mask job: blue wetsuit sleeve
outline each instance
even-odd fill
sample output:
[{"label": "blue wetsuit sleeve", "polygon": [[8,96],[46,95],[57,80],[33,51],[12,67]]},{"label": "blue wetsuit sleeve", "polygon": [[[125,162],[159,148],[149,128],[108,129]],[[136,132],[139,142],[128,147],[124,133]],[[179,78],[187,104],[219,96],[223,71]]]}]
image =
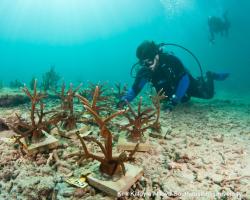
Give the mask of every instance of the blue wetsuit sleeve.
[{"label": "blue wetsuit sleeve", "polygon": [[182,77],[178,84],[175,94],[175,98],[173,99],[174,103],[176,103],[180,102],[183,96],[185,95],[190,83],[190,80],[188,74],[186,74],[183,76]]},{"label": "blue wetsuit sleeve", "polygon": [[122,101],[126,101],[127,100],[129,102],[131,102],[138,94],[143,88],[144,86],[147,82],[147,80],[143,78],[138,82],[136,83],[138,84],[134,84],[132,88],[121,98]]}]

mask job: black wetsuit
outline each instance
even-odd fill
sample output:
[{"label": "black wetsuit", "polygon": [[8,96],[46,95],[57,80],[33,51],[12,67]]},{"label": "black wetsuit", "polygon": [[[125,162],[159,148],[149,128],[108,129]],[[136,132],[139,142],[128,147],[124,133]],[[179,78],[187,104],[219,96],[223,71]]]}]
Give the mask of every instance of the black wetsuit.
[{"label": "black wetsuit", "polygon": [[131,101],[139,94],[146,82],[151,82],[156,89],[157,92],[163,88],[165,95],[169,96],[168,101],[174,94],[176,103],[185,101],[189,100],[191,96],[195,97],[208,99],[213,97],[214,93],[214,86],[213,79],[208,77],[206,81],[201,78],[196,78],[198,79],[193,78],[191,74],[187,71],[181,62],[178,58],[170,54],[162,53],[159,58],[159,64],[154,71],[153,71],[147,67],[142,67],[137,73],[134,83],[132,87],[122,99],[123,100]]}]

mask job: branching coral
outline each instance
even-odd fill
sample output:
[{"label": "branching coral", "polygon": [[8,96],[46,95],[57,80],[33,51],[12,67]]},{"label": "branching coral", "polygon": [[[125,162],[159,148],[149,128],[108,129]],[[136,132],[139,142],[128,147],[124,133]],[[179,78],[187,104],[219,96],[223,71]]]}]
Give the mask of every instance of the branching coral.
[{"label": "branching coral", "polygon": [[156,118],[154,122],[151,126],[152,129],[158,132],[162,131],[161,130],[161,126],[159,121],[160,117],[160,107],[161,109],[160,104],[161,100],[166,99],[164,98],[168,98],[167,97],[164,92],[162,88],[155,96],[151,96],[151,98],[152,102],[155,107],[156,111]]},{"label": "branching coral", "polygon": [[63,129],[70,130],[71,130],[77,127],[77,123],[80,116],[80,114],[77,114],[74,110],[74,98],[76,94],[76,93],[80,88],[83,85],[81,84],[75,89],[73,89],[73,84],[70,84],[69,90],[65,92],[65,84],[63,83],[61,88],[61,92],[57,94],[61,100],[61,110],[56,113],[52,118],[56,121],[61,121]]},{"label": "branching coral", "polygon": [[[112,151],[112,134],[109,129],[108,126],[108,122],[109,122],[114,118],[119,115],[123,114],[126,110],[121,110],[110,115],[102,119],[98,113],[99,109],[96,105],[97,100],[99,93],[99,88],[97,85],[93,96],[92,104],[85,98],[79,95],[78,96],[78,97],[84,105],[85,109],[91,114],[93,115],[95,121],[98,125],[100,130],[100,135],[104,138],[105,142],[104,147],[101,142],[96,139],[97,138],[86,136],[82,138],[81,137],[78,132],[77,135],[81,142],[84,152],[84,156],[83,154],[82,159],[85,158],[92,158],[99,161],[101,163],[100,167],[100,171],[111,176],[115,174],[120,167],[124,175],[125,171],[124,162],[132,158],[133,154],[137,151],[138,145],[136,147],[134,151],[129,154],[128,158],[125,152],[121,153],[119,156],[115,157],[113,156]],[[100,148],[101,149],[103,154],[104,154],[104,157],[99,156],[91,153],[88,150],[84,141],[84,140],[87,141],[96,143]]]},{"label": "branching coral", "polygon": [[[16,133],[21,134],[16,139],[19,143],[21,138],[25,138],[26,143],[29,144],[35,142],[40,141],[44,135],[42,131],[48,131],[50,125],[51,125],[55,122],[52,120],[45,120],[45,115],[46,115],[52,112],[53,111],[44,112],[44,105],[42,101],[42,99],[46,97],[45,95],[37,92],[37,82],[35,79],[33,90],[33,95],[26,86],[22,89],[30,99],[31,101],[30,118],[30,122],[27,122],[17,115],[18,119],[18,123],[17,123],[12,126],[11,126]],[[37,108],[37,104],[41,105],[40,106],[39,109]]]},{"label": "branching coral", "polygon": [[96,86],[93,95],[91,103],[87,98],[86,98],[78,94],[76,94],[76,95],[83,104],[89,107],[94,111],[99,114],[100,114],[101,111],[108,111],[109,109],[108,103],[107,101],[107,97],[105,97],[99,96],[103,93],[100,90],[99,86]]},{"label": "branching coral", "polygon": [[122,96],[123,97],[127,91],[127,85],[125,85],[122,87],[121,83],[116,83],[115,85],[116,89],[116,93],[114,90],[114,96],[118,99],[120,100]]},{"label": "branching coral", "polygon": [[43,87],[44,91],[46,91],[50,89],[56,89],[57,87],[58,81],[60,80],[60,76],[56,73],[55,68],[54,66],[51,66],[50,70],[44,74],[43,73],[42,82],[42,89]]},{"label": "branching coral", "polygon": [[[117,112],[103,119],[90,107],[88,105],[84,105],[85,108],[93,115],[96,122],[99,126],[101,134],[104,137],[105,141],[105,145],[104,145],[94,137],[86,136],[82,138],[79,134],[80,133],[76,133],[78,138],[81,142],[84,152],[82,156],[81,160],[84,159],[91,158],[100,162],[100,172],[113,176],[117,171],[118,173],[120,169],[122,172],[125,176],[125,169],[124,162],[125,162],[131,159],[135,152],[137,151],[138,145],[135,148],[129,155],[129,156],[124,152],[122,153],[118,156],[113,156],[112,151],[112,135],[110,131],[107,127],[107,123],[115,117],[124,113],[124,110],[120,111]],[[92,142],[96,143],[100,148],[102,152],[104,155],[104,157],[97,155],[94,154],[89,152],[85,143],[85,141]]]},{"label": "branching coral", "polygon": [[[88,89],[86,89],[80,93],[80,97],[79,96],[80,101],[86,101],[90,102],[91,100],[92,107],[98,114],[103,111],[109,112],[111,110],[112,106],[111,107],[112,100],[112,96],[107,96],[106,93],[107,87],[106,89],[105,84],[99,84],[95,85],[91,83],[88,85],[90,85]],[[84,99],[82,98],[80,98],[83,97],[84,95]]]},{"label": "branching coral", "polygon": [[124,116],[128,119],[129,123],[121,127],[122,130],[127,130],[129,135],[129,138],[133,140],[134,141],[140,141],[145,131],[153,125],[149,124],[152,121],[155,114],[155,113],[152,108],[146,108],[143,112],[141,109],[142,103],[142,99],[141,97],[138,106],[137,112],[134,111],[131,105],[127,102],[129,108],[128,112],[124,113]]}]

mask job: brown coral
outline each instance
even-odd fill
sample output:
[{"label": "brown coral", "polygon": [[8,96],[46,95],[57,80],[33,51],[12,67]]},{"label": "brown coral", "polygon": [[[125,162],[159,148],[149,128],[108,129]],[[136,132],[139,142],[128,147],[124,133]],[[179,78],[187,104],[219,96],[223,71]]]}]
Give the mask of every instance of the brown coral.
[{"label": "brown coral", "polygon": [[[21,134],[15,139],[20,143],[20,138],[25,138],[26,143],[29,144],[33,142],[37,142],[37,141],[41,140],[44,135],[43,131],[48,131],[50,125],[52,125],[54,121],[52,120],[48,120],[48,121],[44,119],[45,115],[51,113],[51,111],[45,112],[44,111],[44,105],[42,101],[42,99],[46,97],[45,95],[37,92],[37,81],[35,80],[34,84],[33,93],[33,95],[26,86],[22,89],[30,99],[31,101],[30,118],[30,122],[28,122],[24,120],[18,115],[17,114],[18,122],[15,124],[10,126],[16,133]],[[40,106],[39,110],[37,107],[37,104],[41,105]]]},{"label": "brown coral", "polygon": [[[111,100],[112,96],[109,96],[105,95],[106,93],[107,88],[105,88],[105,84],[101,84],[95,85],[91,83],[90,84],[89,88],[84,91],[81,92],[82,95],[78,95],[79,100],[82,102],[88,103],[93,110],[99,114],[104,111],[106,112],[110,112],[111,109],[112,111]],[[89,98],[86,98],[87,97]]]},{"label": "brown coral", "polygon": [[161,125],[159,121],[160,117],[160,107],[161,109],[160,104],[161,100],[166,99],[164,98],[168,98],[167,97],[164,92],[162,88],[155,96],[151,96],[151,98],[152,102],[155,107],[156,111],[156,118],[154,122],[151,126],[152,129],[158,132],[161,132]]},{"label": "brown coral", "polygon": [[[87,111],[93,115],[95,121],[98,125],[100,129],[101,135],[103,138],[104,136],[105,143],[104,145],[98,140],[96,138],[88,136],[83,137],[83,138],[77,133],[76,132],[77,136],[81,142],[84,151],[84,155],[81,156],[81,160],[87,158],[91,158],[95,160],[97,160],[101,163],[100,167],[100,171],[111,176],[115,174],[120,168],[122,171],[124,175],[125,173],[125,169],[124,162],[132,158],[133,154],[134,154],[138,147],[138,144],[135,149],[133,152],[132,151],[128,157],[125,152],[122,153],[118,156],[114,157],[112,153],[112,134],[107,126],[107,123],[117,116],[122,114],[126,111],[122,110],[117,112],[103,119],[100,117],[95,109],[95,101],[91,104],[82,97],[79,94],[79,98],[83,101],[82,102]],[[96,143],[99,146],[101,150],[104,155],[104,157],[97,155],[94,154],[89,152],[85,143],[85,141],[92,142]],[[98,86],[97,89],[95,93],[96,95],[98,90]],[[95,98],[92,99],[96,99],[96,96]]]},{"label": "brown coral", "polygon": [[65,92],[65,84],[63,83],[61,88],[61,92],[56,94],[60,97],[61,101],[61,109],[55,114],[52,117],[53,120],[58,122],[60,121],[63,128],[63,129],[68,130],[72,130],[76,128],[77,127],[77,123],[80,117],[80,114],[75,112],[74,109],[74,98],[76,94],[76,93],[80,88],[83,85],[81,84],[75,89],[73,89],[73,84],[70,84],[69,90]]},{"label": "brown coral", "polygon": [[124,116],[128,119],[129,123],[121,127],[122,130],[127,130],[129,135],[128,135],[130,139],[131,139],[134,141],[140,141],[145,131],[153,125],[149,124],[152,121],[155,114],[155,113],[152,108],[146,108],[146,109],[142,111],[141,109],[142,105],[142,97],[141,97],[138,105],[137,112],[135,112],[131,105],[127,102],[127,104],[129,108],[128,112],[124,113]]}]

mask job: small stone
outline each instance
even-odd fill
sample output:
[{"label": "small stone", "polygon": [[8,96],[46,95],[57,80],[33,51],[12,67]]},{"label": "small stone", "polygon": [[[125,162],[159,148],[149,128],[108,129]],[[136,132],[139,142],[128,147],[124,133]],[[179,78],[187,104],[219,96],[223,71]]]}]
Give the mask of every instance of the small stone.
[{"label": "small stone", "polygon": [[36,180],[34,183],[34,185],[38,185],[40,182],[40,180]]},{"label": "small stone", "polygon": [[11,180],[12,176],[12,172],[8,170],[9,171],[7,171],[3,174],[3,178],[5,182],[7,182]]},{"label": "small stone", "polygon": [[90,188],[90,194],[91,196],[95,196],[96,192],[94,188]]},{"label": "small stone", "polygon": [[146,187],[147,183],[146,179],[143,177],[142,177],[140,181],[140,184],[143,186],[141,187]]},{"label": "small stone", "polygon": [[23,188],[19,185],[18,184],[17,191],[18,193],[22,193],[23,192]]},{"label": "small stone", "polygon": [[79,198],[83,197],[86,193],[86,190],[81,188],[77,188],[74,193],[74,197]]},{"label": "small stone", "polygon": [[17,170],[13,172],[15,173],[12,174],[12,179],[16,179],[16,178],[20,173],[21,172]]},{"label": "small stone", "polygon": [[11,182],[6,185],[6,190],[8,193],[11,192],[13,186],[13,182]]},{"label": "small stone", "polygon": [[74,191],[71,189],[66,189],[62,194],[63,197],[72,197],[74,195]]}]

